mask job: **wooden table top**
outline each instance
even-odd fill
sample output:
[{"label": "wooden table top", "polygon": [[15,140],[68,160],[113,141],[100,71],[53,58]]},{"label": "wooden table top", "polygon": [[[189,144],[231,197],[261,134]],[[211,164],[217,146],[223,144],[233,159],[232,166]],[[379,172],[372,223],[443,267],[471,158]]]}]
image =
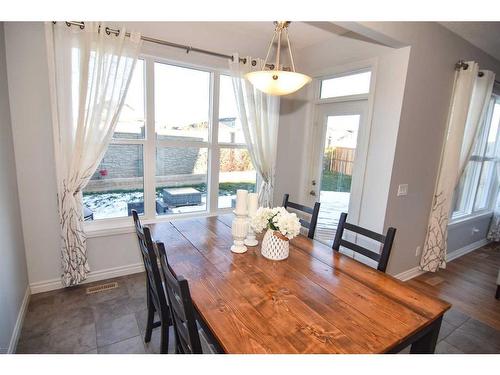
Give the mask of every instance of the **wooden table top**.
[{"label": "wooden table top", "polygon": [[351,259],[316,241],[300,236],[290,242],[290,257],[283,261],[269,261],[260,254],[260,246],[249,248],[245,254],[234,254],[229,250],[232,243],[231,227],[232,215],[199,218],[154,224],[150,226],[155,240],[164,242],[169,261],[176,273],[183,275],[188,281],[195,306],[226,353],[384,353],[438,319],[451,306],[446,302],[429,296],[394,278]]}]

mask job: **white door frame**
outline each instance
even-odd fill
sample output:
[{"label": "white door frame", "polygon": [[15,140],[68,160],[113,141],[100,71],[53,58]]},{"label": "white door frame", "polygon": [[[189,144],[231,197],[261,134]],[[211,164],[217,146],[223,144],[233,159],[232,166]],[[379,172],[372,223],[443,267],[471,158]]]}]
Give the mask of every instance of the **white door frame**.
[{"label": "white door frame", "polygon": [[[311,125],[306,135],[309,153],[306,156],[303,166],[308,171],[304,175],[305,179],[302,191],[302,201],[309,203],[314,200],[309,193],[312,187],[312,180],[316,179],[317,187],[319,188],[318,174],[315,168],[316,164],[315,160],[319,154],[316,148],[318,143],[317,139],[319,133],[317,127],[317,112],[322,104],[341,103],[352,101],[367,100],[367,110],[364,123],[364,135],[368,143],[370,138],[377,73],[378,62],[378,58],[370,58],[365,60],[349,63],[314,72],[311,76],[315,77],[308,91],[309,100],[308,117]],[[348,96],[330,99],[320,99],[320,94],[321,80],[327,78],[349,74],[364,70],[371,70],[371,75],[370,90],[368,94]],[[363,168],[362,178],[360,182],[361,186],[361,191],[359,195],[359,205],[361,205],[364,179],[366,172]],[[364,156],[359,154],[355,157],[363,160],[363,164],[365,167],[368,153],[368,145]],[[358,210],[356,217],[350,215],[351,223],[358,224],[360,210]],[[317,197],[319,197],[319,191],[316,191]]]},{"label": "white door frame", "polygon": [[318,104],[314,114],[316,114],[315,123],[318,131],[316,134],[320,137],[316,139],[317,145],[314,149],[315,155],[311,156],[315,159],[315,165],[313,177],[316,182],[314,188],[316,195],[313,200],[320,200],[320,194],[323,158],[324,158],[323,152],[326,140],[324,136],[326,134],[327,120],[328,116],[356,115],[359,113],[360,117],[353,170],[349,203],[348,210],[350,222],[354,223],[358,223],[361,205],[369,140],[369,128],[367,123],[368,111],[368,102],[366,98],[361,100],[331,103]]}]

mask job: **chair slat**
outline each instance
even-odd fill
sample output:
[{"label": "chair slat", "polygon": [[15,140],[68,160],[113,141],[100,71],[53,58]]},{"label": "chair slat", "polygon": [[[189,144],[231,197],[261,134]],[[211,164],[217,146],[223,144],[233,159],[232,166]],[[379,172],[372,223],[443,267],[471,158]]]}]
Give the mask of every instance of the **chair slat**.
[{"label": "chair slat", "polygon": [[346,248],[348,248],[355,251],[356,252],[368,257],[373,260],[377,261],[377,263],[380,259],[380,255],[379,254],[372,251],[364,248],[356,244],[346,240],[342,239],[340,242],[340,245]]},{"label": "chair slat", "polygon": [[312,239],[314,238],[315,231],[319,214],[320,204],[319,202],[316,202],[313,208],[308,207],[303,205],[292,202],[289,201],[289,194],[284,194],[283,203],[283,207],[287,209],[287,208],[291,208],[298,211],[304,212],[311,215],[310,222],[302,218],[299,218],[302,227],[308,228],[308,237]]},{"label": "chair slat", "polygon": [[[396,229],[392,227],[388,228],[387,234],[383,235],[353,224],[347,223],[347,213],[342,213],[340,216],[332,248],[338,252],[341,246],[345,247],[370,258],[378,263],[377,268],[380,271],[385,272],[386,270],[390,254],[395,237]],[[345,229],[357,234],[361,235],[382,243],[382,250],[380,254],[369,249],[363,247],[359,245],[343,239],[343,235]]]},{"label": "chair slat", "polygon": [[308,229],[310,228],[310,223],[307,221],[303,219],[299,218],[299,221],[302,227],[304,227]]},{"label": "chair slat", "polygon": [[356,233],[360,234],[364,236],[375,240],[382,243],[385,242],[386,238],[384,235],[375,232],[356,225],[345,222],[345,229],[349,230]]},{"label": "chair slat", "polygon": [[311,214],[313,213],[313,208],[308,207],[303,205],[291,202],[288,202],[287,204],[287,208],[292,208],[306,213]]}]

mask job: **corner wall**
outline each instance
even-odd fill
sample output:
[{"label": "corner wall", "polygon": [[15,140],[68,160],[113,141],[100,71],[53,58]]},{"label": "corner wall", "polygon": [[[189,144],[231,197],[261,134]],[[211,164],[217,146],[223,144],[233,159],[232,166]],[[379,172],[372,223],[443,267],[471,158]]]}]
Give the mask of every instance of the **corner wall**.
[{"label": "corner wall", "polygon": [[[490,69],[500,76],[500,62],[435,22],[361,22],[354,31],[363,32],[365,36],[374,37],[373,33],[387,36],[411,46],[411,51],[393,168],[384,226],[393,226],[398,229],[388,268],[388,273],[395,274],[416,268],[419,264],[420,254],[415,252],[418,246],[423,246],[437,175],[454,80],[454,64],[460,59],[477,61],[482,69]],[[409,184],[408,197],[397,197],[398,184]]]},{"label": "corner wall", "polygon": [[5,53],[4,32],[4,24],[0,22],[0,205],[1,209],[0,222],[0,237],[2,242],[0,249],[0,353],[13,352],[16,346],[29,296],[29,292],[25,253],[18,195],[18,191],[11,125]]}]

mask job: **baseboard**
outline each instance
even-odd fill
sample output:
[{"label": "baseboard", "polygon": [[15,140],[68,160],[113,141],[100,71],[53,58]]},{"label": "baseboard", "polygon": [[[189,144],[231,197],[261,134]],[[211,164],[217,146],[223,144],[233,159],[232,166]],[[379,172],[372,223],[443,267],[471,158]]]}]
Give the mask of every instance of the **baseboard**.
[{"label": "baseboard", "polygon": [[7,353],[10,354],[16,353],[15,352],[21,332],[24,320],[27,310],[31,293],[29,285],[27,286],[19,312],[16,321],[11,337]]},{"label": "baseboard", "polygon": [[410,269],[406,271],[400,273],[394,276],[396,278],[402,281],[407,281],[422,274],[426,272],[426,271],[421,270],[419,266]]},{"label": "baseboard", "polygon": [[[122,266],[96,271],[90,272],[86,280],[82,284],[103,280],[116,277],[124,276],[130,274],[138,273],[144,271],[144,266],[142,262],[134,264]],[[30,284],[32,294],[35,294],[63,288],[63,286],[60,279],[51,279],[53,280],[48,280],[34,283]]]},{"label": "baseboard", "polygon": [[488,244],[490,241],[486,239],[482,239],[482,240],[477,241],[459,249],[447,254],[446,259],[447,262],[449,262],[460,257]]},{"label": "baseboard", "polygon": [[[446,257],[446,262],[449,262],[486,245],[490,242],[486,239],[482,239],[450,253]],[[394,276],[396,278],[403,281],[407,281],[422,274],[426,272],[421,270],[419,266],[410,269],[406,271],[400,273]]]}]

